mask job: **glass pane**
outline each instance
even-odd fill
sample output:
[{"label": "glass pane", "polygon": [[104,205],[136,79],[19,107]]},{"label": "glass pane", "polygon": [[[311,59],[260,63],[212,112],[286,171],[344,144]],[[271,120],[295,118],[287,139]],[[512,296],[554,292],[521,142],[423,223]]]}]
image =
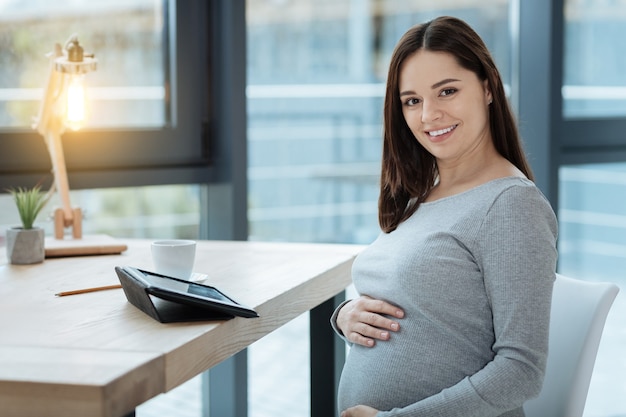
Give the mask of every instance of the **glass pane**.
[{"label": "glass pane", "polygon": [[626,334],[622,320],[626,315],[626,234],[626,163],[611,164],[596,164],[562,167],[559,173],[560,207],[558,212],[559,224],[559,272],[575,278],[593,281],[610,281],[620,285],[620,291],[608,316],[594,370],[584,415],[588,417],[605,417],[626,415],[626,402],[621,400],[626,397],[626,386],[623,381],[626,374],[626,363],[623,350],[626,345]]},{"label": "glass pane", "polygon": [[564,77],[562,90],[563,102],[563,114],[565,118],[626,116],[626,43],[618,40],[626,39],[626,1],[622,0],[603,1],[591,0],[565,0]]},{"label": "glass pane", "polygon": [[[103,234],[123,238],[170,238],[195,239],[199,238],[200,210],[200,185],[169,185],[167,186],[158,186],[123,188],[114,188],[70,191],[72,206],[79,207],[83,210],[83,231],[84,235],[95,234]],[[11,196],[5,193],[0,195],[0,236],[4,237],[6,228],[19,225],[19,217]],[[46,236],[54,236],[53,210],[62,206],[58,193],[50,200],[37,219],[36,223],[45,229]]]},{"label": "glass pane", "polygon": [[377,182],[381,149],[381,114],[388,59],[398,39],[412,25],[442,14],[454,15],[466,20],[477,29],[492,51],[507,83],[511,78],[511,52],[509,30],[508,1],[440,1],[435,8],[432,2],[398,0],[390,1],[324,0],[291,2],[264,0],[247,0],[248,57],[249,222],[251,239],[336,242],[370,242],[377,233]]},{"label": "glass pane", "polygon": [[169,83],[166,68],[166,24],[164,4],[167,8],[167,1],[153,0],[75,0],[71,2],[44,2],[36,0],[0,0],[0,129],[30,128],[33,119],[38,113],[43,87],[47,77],[48,61],[45,55],[53,50],[55,43],[63,44],[75,33],[87,53],[94,53],[98,63],[97,71],[86,74],[88,112],[85,127],[163,127],[168,121],[166,110],[166,87]]},{"label": "glass pane", "polygon": [[[383,100],[388,61],[396,43],[408,27],[443,14],[453,15],[465,19],[479,32],[493,53],[506,83],[511,81],[511,47],[509,43],[509,6],[507,0],[450,0],[446,1],[402,0],[247,0],[248,83],[247,90],[248,132],[249,239],[258,240],[357,243],[369,244],[379,232],[377,216],[378,181],[380,166]],[[309,415],[308,386],[308,321],[303,319],[292,322],[249,348],[249,410],[252,417],[276,416],[280,414]],[[281,366],[269,365],[273,351],[285,353]]]}]

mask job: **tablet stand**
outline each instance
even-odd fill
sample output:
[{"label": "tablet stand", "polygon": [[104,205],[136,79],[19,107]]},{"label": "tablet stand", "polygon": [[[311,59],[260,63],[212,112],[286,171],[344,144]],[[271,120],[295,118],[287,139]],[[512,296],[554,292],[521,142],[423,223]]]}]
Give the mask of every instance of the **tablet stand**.
[{"label": "tablet stand", "polygon": [[235,317],[229,314],[199,307],[190,306],[159,298],[149,294],[146,290],[145,285],[121,272],[117,266],[116,271],[126,297],[129,302],[154,319],[162,323],[180,322],[201,321],[226,320]]}]

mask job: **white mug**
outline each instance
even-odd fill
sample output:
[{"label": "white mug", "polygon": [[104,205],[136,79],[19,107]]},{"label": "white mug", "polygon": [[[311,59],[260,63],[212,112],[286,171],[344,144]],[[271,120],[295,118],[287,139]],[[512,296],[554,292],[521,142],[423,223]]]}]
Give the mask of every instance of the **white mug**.
[{"label": "white mug", "polygon": [[196,242],[192,240],[173,239],[171,240],[161,240],[152,242],[151,249],[153,264],[156,272],[163,275],[184,279],[190,279],[193,272],[195,258]]}]

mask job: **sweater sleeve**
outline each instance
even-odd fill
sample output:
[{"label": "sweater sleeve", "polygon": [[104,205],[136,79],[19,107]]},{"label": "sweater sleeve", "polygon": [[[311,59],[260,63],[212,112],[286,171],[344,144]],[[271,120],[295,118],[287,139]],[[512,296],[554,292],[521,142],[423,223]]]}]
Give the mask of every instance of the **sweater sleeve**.
[{"label": "sweater sleeve", "polygon": [[475,374],[467,376],[456,384],[432,396],[405,407],[379,412],[377,417],[445,417],[489,417],[505,415],[510,410],[519,409],[525,401],[538,395],[542,386],[547,357],[550,311],[557,256],[556,247],[557,224],[555,215],[546,199],[535,187],[513,186],[503,191],[494,202],[486,215],[475,242],[474,258],[483,273],[485,288],[492,311],[495,342],[493,346],[494,358]]},{"label": "sweater sleeve", "polygon": [[337,324],[337,320],[339,312],[339,310],[347,304],[347,303],[351,301],[350,299],[344,301],[337,307],[336,308],[331,316],[330,321],[331,326],[332,328],[339,337],[350,346],[352,346],[352,341],[351,343],[339,328]]}]

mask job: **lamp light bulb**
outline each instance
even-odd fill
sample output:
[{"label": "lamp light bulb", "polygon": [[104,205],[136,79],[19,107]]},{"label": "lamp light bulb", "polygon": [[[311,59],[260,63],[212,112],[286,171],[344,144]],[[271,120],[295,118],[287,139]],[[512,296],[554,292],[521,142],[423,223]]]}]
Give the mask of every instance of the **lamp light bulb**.
[{"label": "lamp light bulb", "polygon": [[82,74],[73,74],[68,77],[70,78],[67,93],[67,110],[66,123],[69,128],[73,130],[79,130],[83,123],[85,118],[85,100],[84,77]]}]

